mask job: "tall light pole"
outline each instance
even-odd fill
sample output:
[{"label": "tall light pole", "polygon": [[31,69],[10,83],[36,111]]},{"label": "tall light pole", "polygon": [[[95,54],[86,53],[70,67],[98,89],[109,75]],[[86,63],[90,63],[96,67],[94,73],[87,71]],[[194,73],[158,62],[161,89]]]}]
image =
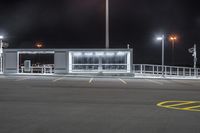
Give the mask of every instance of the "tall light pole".
[{"label": "tall light pole", "polygon": [[105,36],[106,40],[105,38],[106,49],[110,48],[109,47],[109,0],[106,0],[106,30],[105,28],[106,34],[106,38]]},{"label": "tall light pole", "polygon": [[157,37],[157,41],[158,40],[162,41],[162,75],[164,78],[164,44],[165,36],[163,34],[161,37]]},{"label": "tall light pole", "polygon": [[3,71],[3,60],[2,55],[3,57],[2,53],[3,55],[3,43],[2,39],[5,37],[1,36],[0,37],[0,73],[4,72]]},{"label": "tall light pole", "polygon": [[171,35],[170,40],[172,43],[172,65],[174,65],[174,52],[175,46],[175,42],[177,38],[176,36],[172,36]]}]

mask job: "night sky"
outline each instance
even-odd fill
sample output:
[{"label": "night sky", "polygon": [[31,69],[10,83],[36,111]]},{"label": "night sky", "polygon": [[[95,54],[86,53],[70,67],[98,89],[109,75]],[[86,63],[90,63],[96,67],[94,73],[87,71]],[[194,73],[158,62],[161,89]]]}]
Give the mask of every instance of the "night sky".
[{"label": "night sky", "polygon": [[[0,33],[6,37],[5,41],[9,42],[11,48],[33,48],[36,41],[40,41],[44,42],[46,48],[105,48],[105,0],[58,0],[54,1],[34,0],[1,0],[0,9]],[[198,57],[200,57],[200,8],[197,0],[110,0],[110,48],[126,48],[128,42],[134,50],[134,63],[141,64],[161,64],[161,42],[155,41],[155,37],[163,33],[166,35],[177,34],[178,39],[175,43],[175,61],[174,65],[187,65],[192,66],[193,62],[193,57],[188,52],[188,48],[192,47],[195,42],[197,44],[198,52]],[[166,39],[165,52],[165,64],[171,65],[172,61],[172,56],[171,42]]]}]

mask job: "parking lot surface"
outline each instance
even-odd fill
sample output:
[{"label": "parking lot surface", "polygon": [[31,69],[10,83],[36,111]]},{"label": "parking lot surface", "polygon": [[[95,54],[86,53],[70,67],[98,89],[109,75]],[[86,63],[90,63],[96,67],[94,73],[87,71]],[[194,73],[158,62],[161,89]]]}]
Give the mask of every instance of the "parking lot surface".
[{"label": "parking lot surface", "polygon": [[[161,107],[157,106],[157,104],[167,101],[200,101],[200,80],[173,80],[151,79],[132,79],[115,77],[109,78],[87,77],[89,78],[79,77],[68,77],[36,76],[0,76],[0,133],[200,133],[200,112],[196,111],[183,110]],[[181,103],[173,103],[177,105]],[[194,106],[199,106],[195,104]]]}]

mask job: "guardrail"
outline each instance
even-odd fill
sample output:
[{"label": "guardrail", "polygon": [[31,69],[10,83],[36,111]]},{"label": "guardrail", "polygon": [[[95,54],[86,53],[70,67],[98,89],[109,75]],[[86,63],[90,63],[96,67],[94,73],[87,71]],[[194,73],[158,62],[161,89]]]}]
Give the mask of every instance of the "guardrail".
[{"label": "guardrail", "polygon": [[47,73],[51,73],[49,74],[53,73],[53,69],[54,70],[52,66],[47,66],[43,65],[45,66],[31,66],[28,71],[26,71],[24,66],[21,66],[21,70],[20,73],[28,73],[26,72],[31,73],[45,73],[43,74]]},{"label": "guardrail", "polygon": [[[167,76],[182,76],[186,77],[187,76],[189,77],[194,76],[192,77],[197,76],[197,77],[200,76],[200,70],[199,68],[195,69],[191,67],[186,67],[170,66],[164,66],[164,75]],[[133,72],[136,74],[143,75],[147,75],[158,76],[162,75],[162,66],[160,65],[143,64],[133,64]]]}]

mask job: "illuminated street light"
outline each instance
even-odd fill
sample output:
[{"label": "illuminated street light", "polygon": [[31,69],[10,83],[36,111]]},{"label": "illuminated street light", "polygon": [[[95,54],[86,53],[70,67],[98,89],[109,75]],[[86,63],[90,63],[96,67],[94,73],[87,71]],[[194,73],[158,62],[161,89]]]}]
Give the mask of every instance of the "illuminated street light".
[{"label": "illuminated street light", "polygon": [[170,36],[169,40],[172,42],[172,65],[174,65],[174,54],[175,42],[177,39],[177,37],[175,36]]},{"label": "illuminated street light", "polygon": [[36,48],[43,48],[44,46],[43,42],[39,41],[37,41],[35,45]]},{"label": "illuminated street light", "polygon": [[172,47],[174,50],[174,44],[177,39],[177,37],[175,36],[171,36],[170,39],[171,42],[172,40]]},{"label": "illuminated street light", "polygon": [[165,36],[163,35],[159,37],[157,37],[157,38],[158,41],[162,41],[162,75],[164,78],[164,44]]},{"label": "illuminated street light", "polygon": [[157,37],[157,40],[162,40],[164,38],[162,37]]}]

